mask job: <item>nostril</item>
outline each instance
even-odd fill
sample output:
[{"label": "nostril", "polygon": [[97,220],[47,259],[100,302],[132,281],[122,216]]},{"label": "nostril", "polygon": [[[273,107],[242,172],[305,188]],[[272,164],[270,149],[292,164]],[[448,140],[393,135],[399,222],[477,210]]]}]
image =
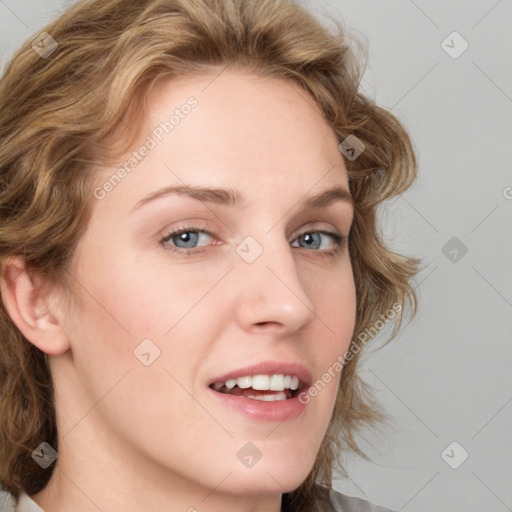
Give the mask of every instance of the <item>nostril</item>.
[{"label": "nostril", "polygon": [[273,326],[279,327],[283,325],[281,322],[273,321],[264,321],[262,322],[256,322],[255,321],[254,326],[265,328],[269,328]]}]

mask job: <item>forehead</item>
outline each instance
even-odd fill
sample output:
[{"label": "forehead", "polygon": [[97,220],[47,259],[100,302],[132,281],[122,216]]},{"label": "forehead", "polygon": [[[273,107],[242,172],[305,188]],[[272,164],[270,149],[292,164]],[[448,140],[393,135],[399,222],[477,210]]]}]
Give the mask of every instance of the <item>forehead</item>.
[{"label": "forehead", "polygon": [[309,156],[318,158],[318,153],[328,154],[338,160],[342,160],[338,150],[336,136],[326,121],[321,110],[310,93],[291,80],[258,75],[247,70],[227,68],[213,71],[202,75],[183,77],[177,80],[160,82],[149,94],[146,115],[146,132],[159,124],[182,106],[192,97],[196,99],[197,105],[172,131],[171,138],[177,143],[211,148],[216,147],[225,151],[231,151],[236,157],[236,151],[243,150],[261,157],[274,158],[279,162],[281,156],[295,161]]},{"label": "forehead", "polygon": [[[293,81],[258,75],[244,70],[227,68],[191,76],[162,80],[155,85],[148,94],[145,107],[138,115],[132,128],[138,130],[138,139],[134,146],[136,150],[153,141],[151,151],[145,151],[145,157],[137,161],[131,152],[124,155],[124,164],[130,160],[135,166],[119,186],[125,189],[127,200],[134,200],[143,193],[159,187],[175,184],[199,184],[214,187],[231,187],[254,194],[273,191],[286,190],[288,194],[301,196],[322,180],[322,185],[348,185],[347,173],[338,145],[337,137],[325,120],[321,111],[311,95]],[[104,181],[115,167],[101,174]]]}]

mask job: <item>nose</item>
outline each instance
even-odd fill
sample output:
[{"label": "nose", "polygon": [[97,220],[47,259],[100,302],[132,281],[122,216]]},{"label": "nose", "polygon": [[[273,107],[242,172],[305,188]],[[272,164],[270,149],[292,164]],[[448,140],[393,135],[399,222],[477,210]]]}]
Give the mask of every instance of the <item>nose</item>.
[{"label": "nose", "polygon": [[263,252],[255,261],[249,263],[241,258],[236,263],[237,268],[233,277],[236,281],[235,316],[240,327],[246,331],[254,331],[271,330],[281,337],[289,335],[297,331],[310,322],[316,317],[315,307],[308,294],[303,282],[305,277],[299,275],[292,249],[286,240],[276,241],[274,236],[272,241],[267,234],[265,244],[261,244]]}]

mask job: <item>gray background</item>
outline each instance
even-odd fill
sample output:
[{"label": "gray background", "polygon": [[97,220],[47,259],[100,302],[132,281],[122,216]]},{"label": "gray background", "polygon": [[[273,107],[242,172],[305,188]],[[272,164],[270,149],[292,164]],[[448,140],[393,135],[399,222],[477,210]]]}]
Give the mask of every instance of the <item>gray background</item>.
[{"label": "gray background", "polygon": [[[363,85],[366,93],[400,118],[407,126],[415,142],[420,162],[420,177],[410,190],[381,208],[384,237],[396,251],[422,258],[424,267],[414,284],[420,299],[418,316],[389,344],[365,357],[362,371],[394,421],[379,433],[369,432],[363,444],[373,462],[351,459],[347,465],[351,478],[336,481],[339,490],[400,511],[512,511],[512,343],[512,275],[509,268],[512,257],[512,29],[512,1],[504,0],[441,1],[413,0],[303,0],[304,4],[328,24],[330,16],[343,22],[352,35],[367,42],[369,57]],[[2,68],[16,48],[71,2],[63,0],[0,0],[0,64]],[[383,331],[373,345],[381,346],[386,337]],[[466,43],[470,46],[459,55]]]}]

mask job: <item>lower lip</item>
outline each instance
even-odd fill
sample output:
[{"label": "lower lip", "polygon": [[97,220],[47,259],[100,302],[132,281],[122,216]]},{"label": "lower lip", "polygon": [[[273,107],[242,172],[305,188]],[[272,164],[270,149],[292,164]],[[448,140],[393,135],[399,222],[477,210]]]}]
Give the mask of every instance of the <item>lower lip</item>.
[{"label": "lower lip", "polygon": [[299,416],[305,411],[307,404],[303,404],[298,400],[298,396],[284,400],[266,402],[217,392],[210,388],[208,388],[209,393],[213,395],[213,399],[218,401],[224,406],[253,420],[269,422],[281,422],[293,420]]}]

